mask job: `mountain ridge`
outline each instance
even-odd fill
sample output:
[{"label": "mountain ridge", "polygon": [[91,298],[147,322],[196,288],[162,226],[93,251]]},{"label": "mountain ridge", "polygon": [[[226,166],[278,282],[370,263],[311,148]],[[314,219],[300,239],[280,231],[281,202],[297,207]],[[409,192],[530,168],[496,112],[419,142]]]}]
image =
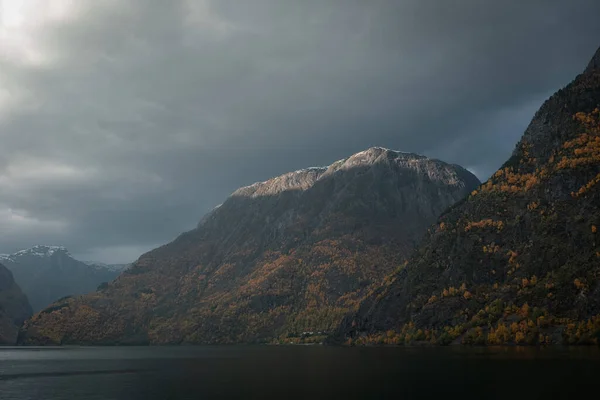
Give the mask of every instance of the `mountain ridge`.
[{"label": "mountain ridge", "polygon": [[448,164],[439,160],[414,153],[388,149],[383,147],[371,147],[367,149],[356,153],[346,158],[338,160],[327,166],[305,168],[285,173],[276,177],[263,181],[256,182],[250,185],[242,187],[234,191],[231,196],[251,196],[275,194],[285,190],[305,190],[315,184],[318,180],[326,177],[342,169],[366,165],[370,165],[382,161],[382,157],[396,157],[414,161],[423,160],[428,160],[432,162],[439,162],[449,165],[458,169],[465,169],[457,164]]},{"label": "mountain ridge", "polygon": [[35,245],[29,248],[21,250],[11,254],[0,254],[0,261],[2,260],[11,261],[21,256],[28,255],[40,257],[47,257],[51,256],[56,252],[61,252],[70,255],[66,247],[62,246],[42,245]]},{"label": "mountain ridge", "polygon": [[303,332],[330,332],[372,287],[401,264],[430,224],[446,207],[470,193],[479,183],[478,179],[465,169],[425,157],[373,148],[332,164],[326,169],[307,169],[286,174],[235,191],[225,202],[202,218],[196,229],[182,234],[172,242],[144,254],[116,280],[95,293],[63,300],[37,314],[25,324],[20,341],[25,344],[46,343],[122,344],[219,343],[298,341]]}]

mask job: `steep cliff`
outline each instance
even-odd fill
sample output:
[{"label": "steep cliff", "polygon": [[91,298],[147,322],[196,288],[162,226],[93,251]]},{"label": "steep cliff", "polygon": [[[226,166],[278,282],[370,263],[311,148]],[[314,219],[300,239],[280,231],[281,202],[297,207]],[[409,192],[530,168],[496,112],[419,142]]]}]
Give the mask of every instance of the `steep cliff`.
[{"label": "steep cliff", "polygon": [[10,271],[0,264],[0,345],[15,345],[19,328],[24,321],[32,315],[32,311],[26,297],[15,282]]}]

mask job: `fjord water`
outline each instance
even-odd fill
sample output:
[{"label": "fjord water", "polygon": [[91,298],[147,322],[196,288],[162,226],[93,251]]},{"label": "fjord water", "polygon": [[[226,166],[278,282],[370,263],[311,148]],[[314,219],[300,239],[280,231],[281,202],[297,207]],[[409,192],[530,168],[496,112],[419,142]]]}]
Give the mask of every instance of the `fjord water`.
[{"label": "fjord water", "polygon": [[2,400],[43,399],[128,400],[241,398],[280,399],[429,398],[571,398],[578,393],[584,393],[597,384],[597,372],[600,365],[600,352],[597,348],[545,349],[522,348],[353,348],[311,346],[233,346],[229,347],[122,347],[0,348],[0,396]]}]

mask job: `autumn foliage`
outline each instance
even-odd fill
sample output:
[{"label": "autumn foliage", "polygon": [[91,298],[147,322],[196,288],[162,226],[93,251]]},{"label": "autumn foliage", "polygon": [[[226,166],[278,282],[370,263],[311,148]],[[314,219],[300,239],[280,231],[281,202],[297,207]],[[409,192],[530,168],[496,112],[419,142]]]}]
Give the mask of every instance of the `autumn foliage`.
[{"label": "autumn foliage", "polygon": [[[531,133],[521,141],[510,160],[458,207],[448,210],[435,232],[426,239],[395,286],[388,290],[389,296],[370,308],[367,321],[374,326],[385,326],[388,321],[397,321],[392,331],[357,334],[351,338],[354,345],[366,344],[499,345],[600,345],[600,309],[596,298],[600,288],[600,242],[597,237],[600,219],[600,109],[563,115],[572,104],[564,98],[573,91],[587,100],[594,97],[600,105],[600,72],[592,77],[583,77],[563,92],[552,98],[532,124]],[[553,117],[560,128],[554,129]]]}]

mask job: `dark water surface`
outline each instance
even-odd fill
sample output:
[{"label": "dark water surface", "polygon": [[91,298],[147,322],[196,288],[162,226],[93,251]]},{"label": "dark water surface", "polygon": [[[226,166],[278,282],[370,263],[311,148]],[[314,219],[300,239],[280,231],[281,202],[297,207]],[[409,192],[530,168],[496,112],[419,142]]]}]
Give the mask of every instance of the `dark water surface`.
[{"label": "dark water surface", "polygon": [[284,347],[274,346],[205,347],[0,348],[0,400],[25,399],[147,400],[186,399],[352,399],[356,398],[379,399],[440,398],[446,399],[485,398],[511,399],[520,398],[597,398],[600,391],[600,350],[596,348],[552,349],[506,348],[348,348],[310,346]]}]

